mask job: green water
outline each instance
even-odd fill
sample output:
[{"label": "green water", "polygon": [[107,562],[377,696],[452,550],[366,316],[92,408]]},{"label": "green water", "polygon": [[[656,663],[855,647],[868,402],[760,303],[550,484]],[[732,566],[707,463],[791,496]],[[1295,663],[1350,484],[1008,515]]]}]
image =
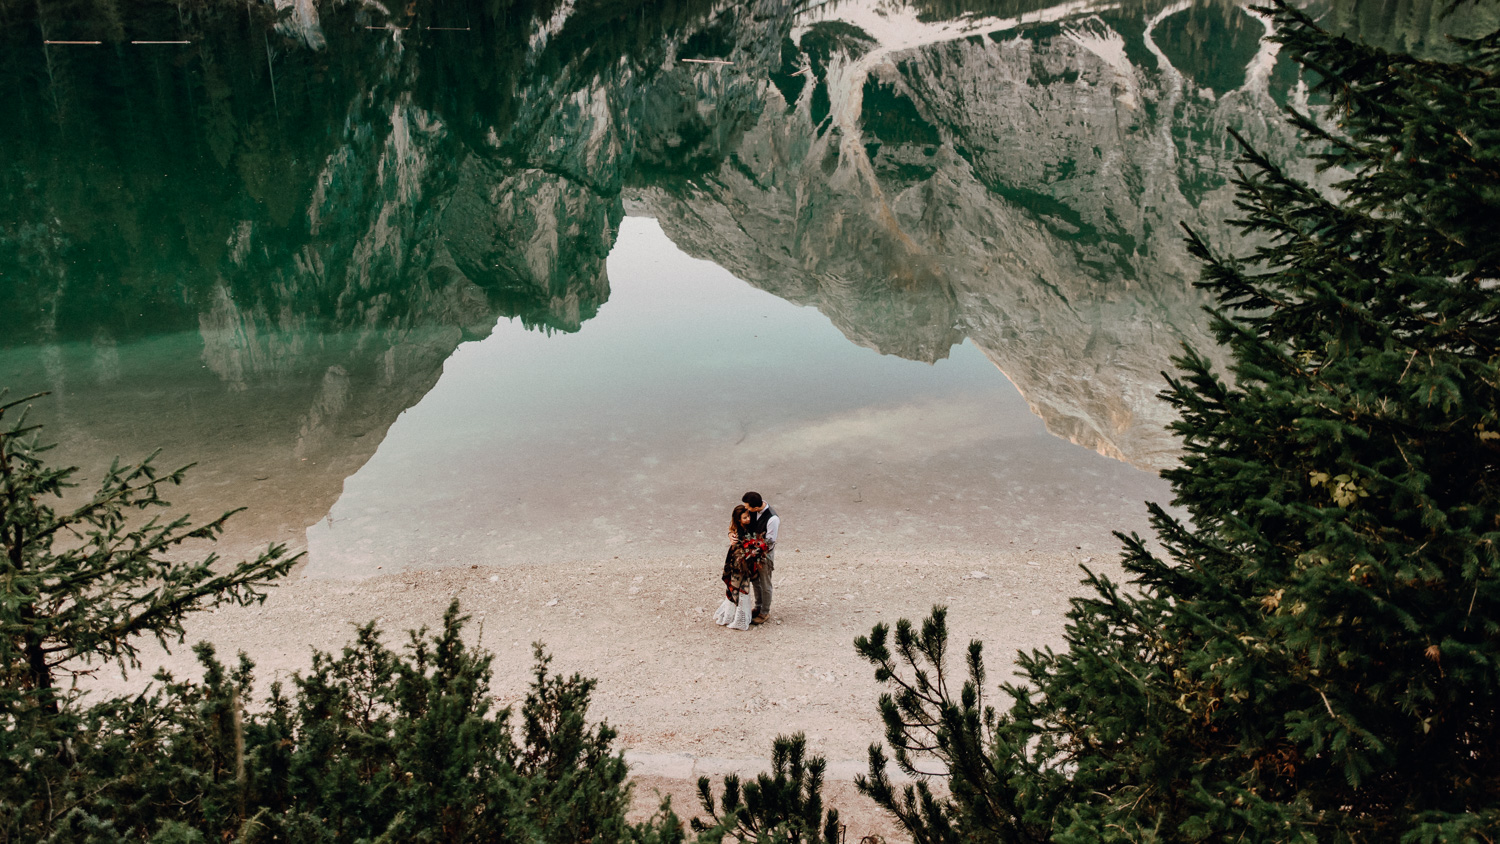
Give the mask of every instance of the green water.
[{"label": "green water", "polygon": [[[95,473],[117,455],[200,463],[182,497],[200,514],[249,504],[231,541],[308,543],[313,573],[359,575],[386,568],[585,556],[601,548],[693,543],[745,485],[762,487],[807,530],[890,512],[897,529],[974,550],[1015,538],[1070,546],[1140,522],[1140,499],[1168,495],[1152,472],[1174,460],[1158,373],[1182,342],[1211,348],[1177,223],[1228,241],[1230,126],[1294,167],[1300,148],[1274,112],[1298,97],[1299,76],[1262,40],[1263,24],[1235,3],[917,3],[911,6],[703,2],[304,4],[279,13],[261,4],[2,1],[0,27],[0,383],[12,396],[51,391],[34,409],[67,460]],[[1334,17],[1366,37],[1417,45],[1440,40],[1426,7],[1357,14],[1337,6]]]}]

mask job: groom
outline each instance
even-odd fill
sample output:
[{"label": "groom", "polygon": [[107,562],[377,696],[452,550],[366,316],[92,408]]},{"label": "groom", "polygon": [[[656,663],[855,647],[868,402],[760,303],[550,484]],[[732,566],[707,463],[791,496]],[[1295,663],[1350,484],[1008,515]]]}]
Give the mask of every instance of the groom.
[{"label": "groom", "polygon": [[765,504],[761,495],[757,492],[752,491],[744,493],[742,501],[752,515],[751,530],[756,533],[764,532],[768,548],[759,575],[752,580],[755,602],[755,609],[751,620],[751,624],[763,624],[768,618],[772,601],[772,578],[774,567],[774,556],[779,524],[779,517],[773,509]]}]

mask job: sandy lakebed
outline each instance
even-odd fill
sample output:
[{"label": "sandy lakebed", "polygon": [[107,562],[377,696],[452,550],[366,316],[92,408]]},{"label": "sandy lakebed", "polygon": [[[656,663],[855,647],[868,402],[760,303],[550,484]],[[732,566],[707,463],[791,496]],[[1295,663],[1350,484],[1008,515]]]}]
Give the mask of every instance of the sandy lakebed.
[{"label": "sandy lakebed", "polygon": [[[935,604],[947,606],[951,640],[958,646],[976,638],[984,641],[992,693],[1008,677],[1017,650],[1060,645],[1069,599],[1083,593],[1080,564],[1117,576],[1118,555],[1110,540],[1094,532],[1070,548],[1022,547],[1006,540],[987,552],[914,548],[884,551],[857,537],[787,540],[779,550],[772,621],[739,633],[712,624],[720,558],[711,553],[654,557],[626,554],[567,562],[394,571],[360,579],[324,578],[295,572],[272,590],[264,605],[196,614],[188,623],[188,641],[211,641],[223,657],[242,650],[255,661],[260,686],[308,667],[312,649],[335,650],[352,639],[355,625],[374,619],[390,644],[402,644],[407,630],[440,624],[442,613],[454,598],[472,618],[466,638],[495,654],[492,692],[502,705],[519,704],[530,677],[533,641],[544,643],[556,670],[598,679],[590,716],[614,726],[633,773],[636,816],[648,815],[666,794],[684,819],[700,811],[694,790],[697,777],[768,770],[772,739],[781,734],[805,732],[812,752],[828,760],[826,805],[840,808],[850,841],[872,834],[895,840],[903,837],[888,817],[855,790],[852,779],[865,770],[865,749],[882,734],[875,703],[881,689],[851,643],[878,622],[923,618]],[[132,673],[130,682],[96,677],[102,688],[136,687],[157,666],[190,677],[197,671],[187,646],[147,653],[147,670]]]}]

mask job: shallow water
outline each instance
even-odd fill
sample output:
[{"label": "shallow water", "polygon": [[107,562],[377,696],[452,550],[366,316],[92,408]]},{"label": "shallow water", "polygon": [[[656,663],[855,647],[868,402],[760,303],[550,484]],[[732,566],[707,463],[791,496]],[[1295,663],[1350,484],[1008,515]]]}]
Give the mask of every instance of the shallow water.
[{"label": "shallow water", "polygon": [[1108,529],[1139,526],[1142,497],[1168,498],[1159,478],[1051,437],[1004,375],[969,343],[933,364],[910,361],[853,345],[819,312],[778,299],[676,249],[652,219],[628,218],[609,257],[612,298],[578,334],[550,337],[504,322],[487,339],[459,345],[432,391],[394,422],[376,454],[350,479],[327,517],[309,530],[310,575],[337,576],[444,566],[588,559],[602,554],[642,556],[720,544],[721,523],[744,489],[760,490],[785,517],[785,540],[863,529],[892,542],[975,552],[998,540],[1049,544],[1106,541]]}]

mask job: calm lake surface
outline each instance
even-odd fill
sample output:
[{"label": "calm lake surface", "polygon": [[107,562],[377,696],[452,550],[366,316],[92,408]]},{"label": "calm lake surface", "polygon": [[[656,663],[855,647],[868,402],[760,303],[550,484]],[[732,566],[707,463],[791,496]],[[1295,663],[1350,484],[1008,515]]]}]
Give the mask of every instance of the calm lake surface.
[{"label": "calm lake surface", "polygon": [[[765,492],[795,530],[980,556],[996,543],[1111,549],[1111,529],[1143,530],[1145,501],[1171,497],[1155,473],[1176,458],[1159,376],[1183,344],[1212,349],[1178,222],[1230,244],[1232,127],[1279,161],[1301,153],[1276,110],[1305,100],[1305,86],[1242,4],[1219,2],[1046,3],[1029,0],[852,0],[838,3],[548,2],[336,5],[301,0],[284,6],[0,2],[4,124],[0,131],[0,383],[13,397],[50,390],[33,408],[64,459],[95,475],[117,455],[198,463],[178,501],[200,516],[247,505],[228,537],[232,551],[274,540],[307,547],[312,576],[357,577],[404,568],[539,562],[716,546],[726,511],[748,487]],[[1330,24],[1383,45],[1441,50],[1436,10],[1408,3],[1317,6]]]}]

